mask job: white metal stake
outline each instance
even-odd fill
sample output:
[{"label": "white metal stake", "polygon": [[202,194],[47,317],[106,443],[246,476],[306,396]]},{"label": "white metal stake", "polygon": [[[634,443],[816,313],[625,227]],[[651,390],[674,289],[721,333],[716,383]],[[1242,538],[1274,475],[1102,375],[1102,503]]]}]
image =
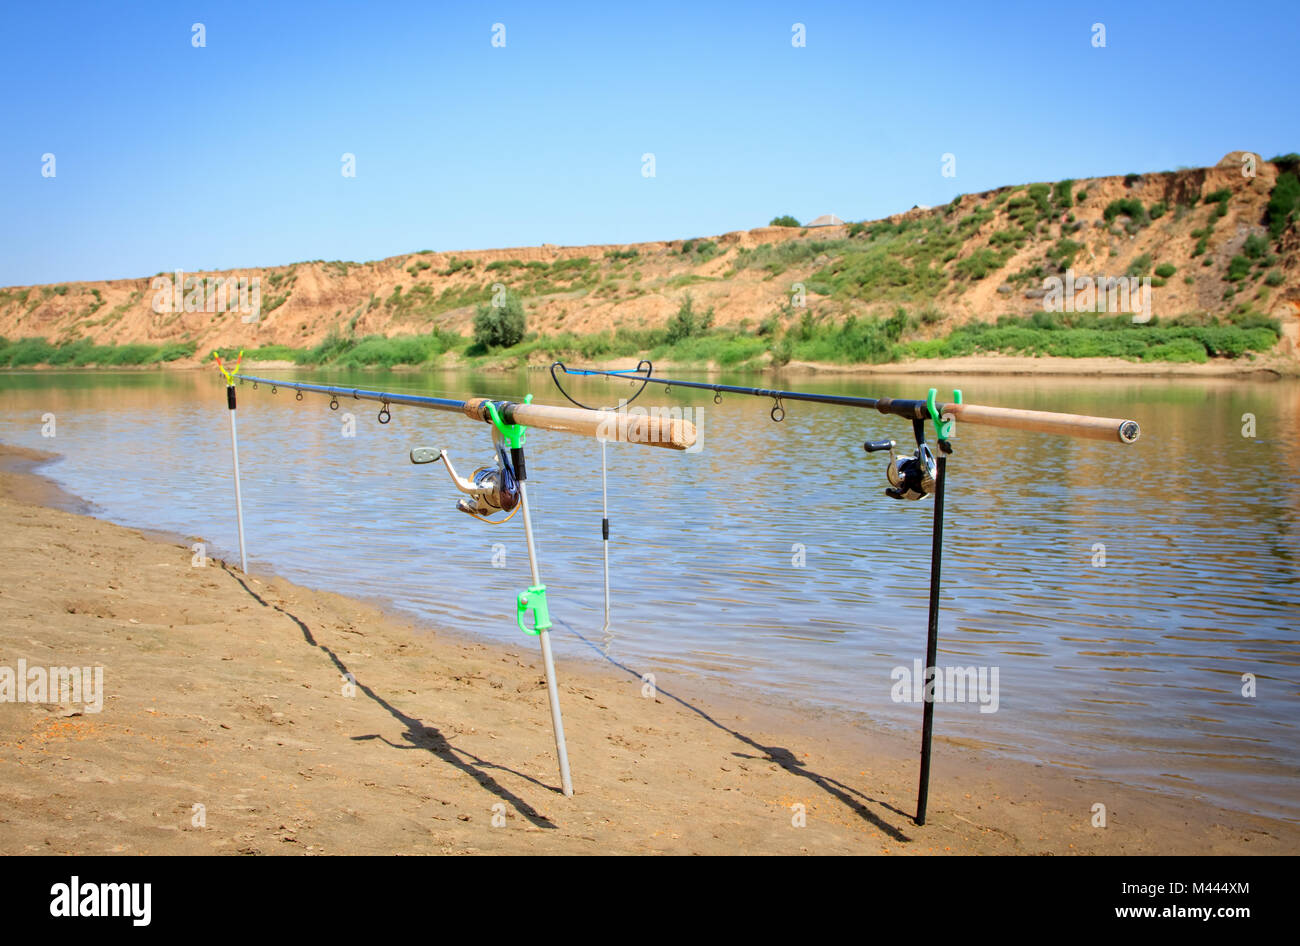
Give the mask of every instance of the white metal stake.
[{"label": "white metal stake", "polygon": [[236,505],[239,544],[241,559],[241,570],[247,575],[247,563],[240,483],[239,458],[237,440],[235,387],[231,385],[227,387],[228,403],[228,410],[230,421]]},{"label": "white metal stake", "polygon": [[609,631],[610,625],[609,547],[609,527],[607,497],[606,457],[606,440],[601,438],[602,464],[602,532],[604,563],[604,622],[602,643],[607,653],[611,638]]},{"label": "white metal stake", "polygon": [[[548,629],[542,628],[538,634],[540,641],[547,684],[550,708],[564,796],[573,796],[573,791],[553,660]],[[538,566],[525,482],[521,479],[518,483],[533,585],[538,587],[542,584]]]}]

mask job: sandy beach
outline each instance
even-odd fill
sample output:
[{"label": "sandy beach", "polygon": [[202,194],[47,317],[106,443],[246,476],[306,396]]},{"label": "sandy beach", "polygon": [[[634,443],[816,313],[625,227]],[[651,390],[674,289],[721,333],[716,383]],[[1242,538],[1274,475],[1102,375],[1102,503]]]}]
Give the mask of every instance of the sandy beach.
[{"label": "sandy beach", "polygon": [[[745,692],[645,692],[637,670],[607,662],[560,662],[559,679],[576,795],[560,794],[539,652],[532,637],[506,649],[408,622],[370,605],[215,561],[196,568],[189,545],[89,517],[36,472],[45,454],[0,447],[0,667],[103,667],[102,708],[56,702],[0,702],[0,853],[341,854],[381,853],[960,854],[1296,853],[1300,826],[997,757],[947,740],[939,726],[928,824],[913,825],[917,772],[915,736],[881,732],[829,715],[747,699]],[[1108,826],[1092,827],[1092,805],[1106,804]]]}]

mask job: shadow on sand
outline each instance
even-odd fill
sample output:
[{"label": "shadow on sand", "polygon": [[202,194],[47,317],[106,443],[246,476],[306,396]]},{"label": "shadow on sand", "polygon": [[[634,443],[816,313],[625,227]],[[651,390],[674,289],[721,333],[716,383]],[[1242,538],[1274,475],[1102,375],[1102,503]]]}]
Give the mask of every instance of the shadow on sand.
[{"label": "shadow on sand", "polygon": [[[757,755],[740,752],[734,752],[735,757],[777,764],[788,773],[806,779],[892,839],[899,842],[911,841],[910,837],[884,820],[869,808],[865,802],[911,820],[911,813],[903,811],[879,799],[873,798],[837,780],[813,771],[787,747],[763,745],[754,739],[719,722],[702,709],[656,685],[655,692],[679,704],[708,723],[756,751]],[[557,625],[561,625],[608,663],[640,681],[646,679],[643,674],[613,658],[601,647],[561,619],[552,616]]]},{"label": "shadow on sand", "polygon": [[398,744],[377,734],[351,737],[356,741],[379,740],[396,749],[426,751],[470,776],[486,790],[510,805],[522,816],[538,827],[553,829],[557,826],[521,798],[503,786],[489,774],[489,770],[507,772],[547,790],[559,793],[559,789],[512,769],[489,762],[467,751],[456,747],[435,727],[427,725],[399,710],[368,686],[358,681],[338,655],[329,647],[316,641],[307,624],[283,607],[269,603],[250,587],[237,571],[222,562],[225,571],[255,600],[264,607],[280,612],[296,624],[307,644],[323,652],[343,676],[355,684],[358,690],[388,713],[407,729],[402,736],[406,744]]}]

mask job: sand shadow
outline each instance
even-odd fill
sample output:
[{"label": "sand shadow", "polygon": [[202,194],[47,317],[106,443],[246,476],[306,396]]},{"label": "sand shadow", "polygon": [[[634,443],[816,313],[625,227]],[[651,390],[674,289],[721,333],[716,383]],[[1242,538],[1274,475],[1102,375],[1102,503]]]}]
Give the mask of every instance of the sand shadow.
[{"label": "sand shadow", "polygon": [[537,827],[555,829],[556,825],[521,798],[506,788],[490,775],[487,770],[506,772],[540,787],[558,793],[559,789],[513,769],[486,761],[472,753],[456,747],[435,727],[427,725],[396,708],[367,685],[359,682],[339,656],[329,647],[317,641],[306,623],[285,608],[268,602],[255,591],[226,563],[222,562],[222,568],[255,600],[264,607],[278,611],[296,624],[308,644],[324,653],[339,671],[364,694],[406,728],[402,736],[407,744],[399,744],[377,734],[350,737],[355,741],[379,740],[394,748],[426,751],[468,775],[487,791],[513,806],[518,813]]},{"label": "sand shadow", "polygon": [[[760,753],[756,755],[740,752],[733,753],[736,757],[774,763],[790,774],[806,779],[886,835],[898,842],[906,842],[912,839],[868,808],[864,801],[910,820],[912,815],[828,776],[813,771],[788,748],[777,746],[765,746],[754,739],[723,724],[705,711],[655,684],[655,694],[667,697],[710,724]],[[609,655],[595,642],[579,632],[563,619],[552,616],[556,624],[561,625],[610,664],[640,681],[645,676]]]}]

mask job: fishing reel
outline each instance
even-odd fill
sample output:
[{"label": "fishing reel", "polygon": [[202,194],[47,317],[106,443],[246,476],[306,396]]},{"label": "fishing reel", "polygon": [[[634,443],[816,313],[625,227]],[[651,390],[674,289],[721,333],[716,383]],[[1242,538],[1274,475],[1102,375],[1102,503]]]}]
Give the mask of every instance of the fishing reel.
[{"label": "fishing reel", "polygon": [[913,454],[901,456],[897,451],[897,442],[891,439],[864,442],[864,451],[871,453],[887,450],[891,453],[886,471],[887,479],[892,485],[884,490],[887,496],[900,500],[918,500],[936,491],[937,462],[928,444],[921,437]]},{"label": "fishing reel", "polygon": [[[492,435],[496,464],[477,468],[468,480],[458,475],[446,451],[425,447],[413,448],[410,453],[411,462],[418,465],[442,460],[455,486],[468,497],[458,500],[456,508],[473,517],[492,524],[502,524],[511,518],[519,503],[520,495],[518,478],[500,432],[494,428]],[[503,519],[492,519],[488,517],[499,512],[510,513]]]}]

